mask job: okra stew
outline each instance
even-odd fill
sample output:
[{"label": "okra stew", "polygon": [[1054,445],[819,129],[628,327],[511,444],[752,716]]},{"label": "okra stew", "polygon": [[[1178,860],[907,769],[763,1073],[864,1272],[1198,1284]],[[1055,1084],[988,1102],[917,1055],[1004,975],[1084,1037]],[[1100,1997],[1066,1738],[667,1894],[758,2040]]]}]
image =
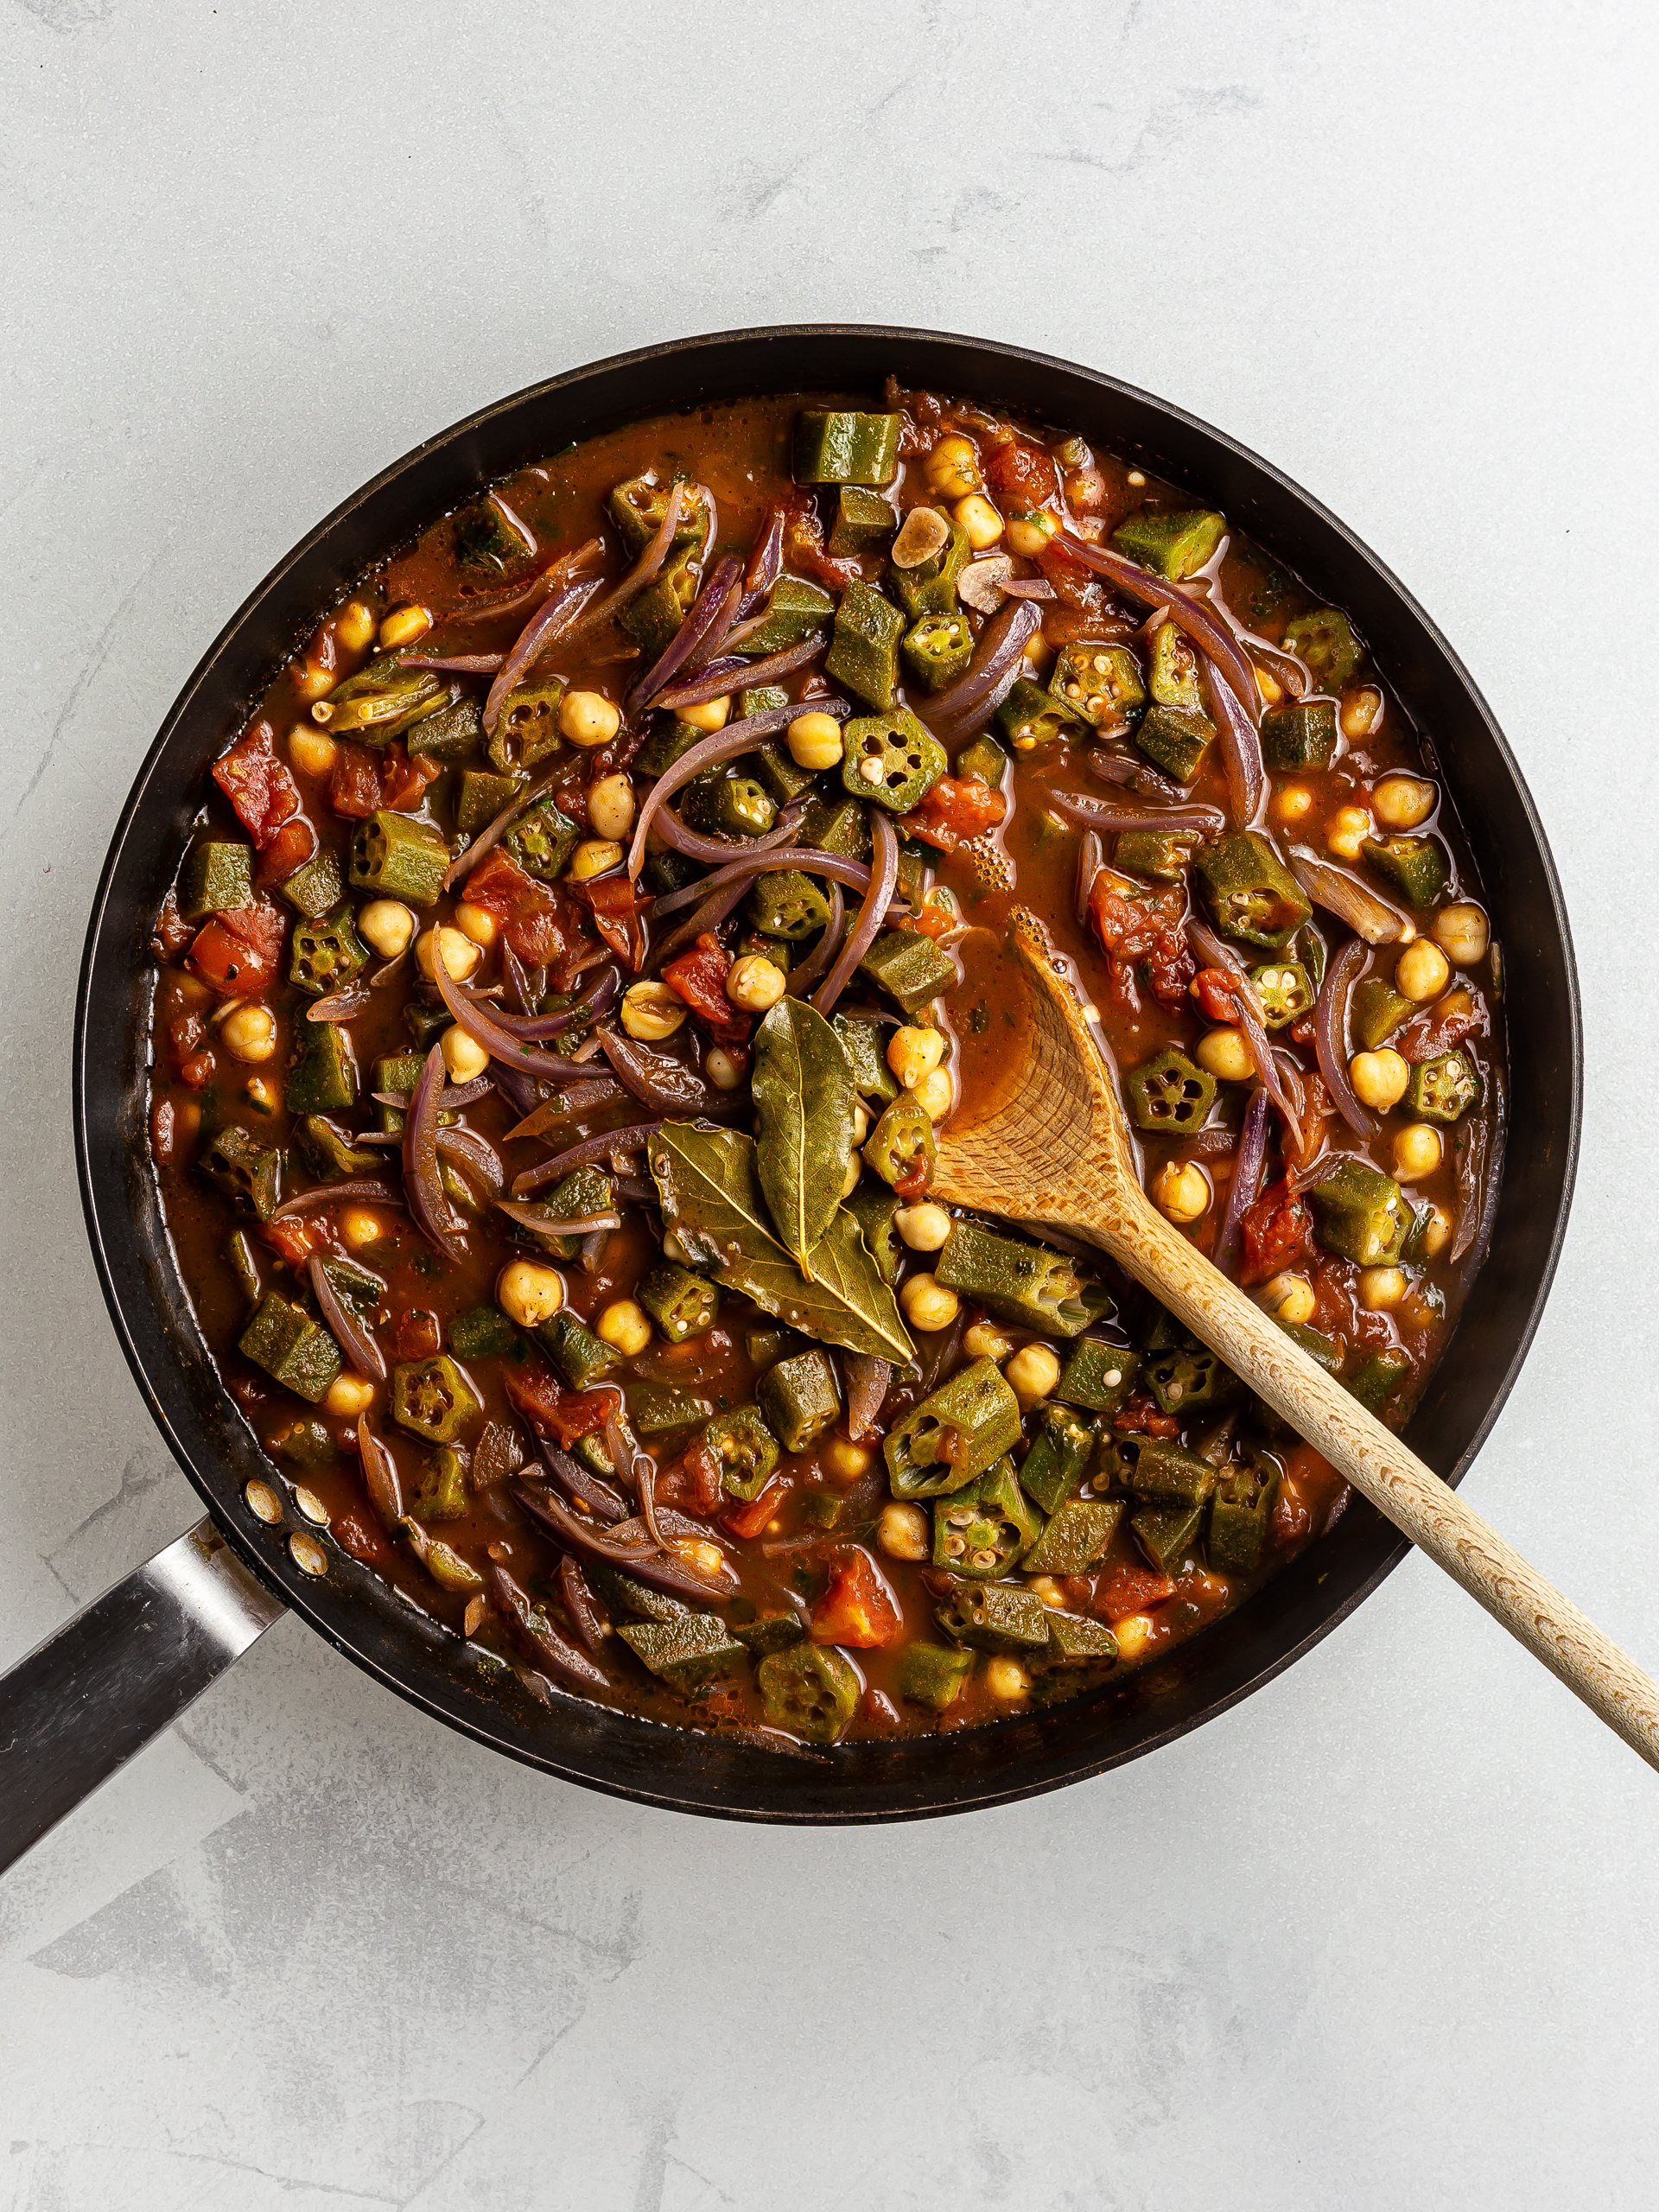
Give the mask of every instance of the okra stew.
[{"label": "okra stew", "polygon": [[291,1494],[320,1573],[338,1544],[548,1702],[567,1694],[781,1747],[958,1729],[1078,1694],[1154,1660],[1239,1603],[1342,1512],[1344,1486],[1211,1355],[1087,1248],[940,1205],[929,1192],[940,1128],[984,1114],[1018,1068],[1030,999],[1006,924],[1031,908],[1098,1014],[1155,1204],[1370,1408],[1400,1422],[1441,1349],[1484,1244],[1502,1148],[1497,953],[1429,751],[1346,617],[1186,493],[1072,435],[892,384],[883,397],[795,394],[639,422],[523,468],[385,557],[286,665],[219,760],[157,931],[152,1145],[178,1261],[223,1382],[275,1464],[248,1503],[274,1521]]}]

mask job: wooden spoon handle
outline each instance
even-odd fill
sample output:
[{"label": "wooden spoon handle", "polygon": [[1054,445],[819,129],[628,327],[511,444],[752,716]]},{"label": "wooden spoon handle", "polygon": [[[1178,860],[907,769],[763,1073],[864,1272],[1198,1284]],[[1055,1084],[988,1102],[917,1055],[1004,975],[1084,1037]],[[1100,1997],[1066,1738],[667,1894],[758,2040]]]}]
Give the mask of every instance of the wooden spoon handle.
[{"label": "wooden spoon handle", "polygon": [[1093,1234],[1143,1284],[1318,1449],[1339,1471],[1654,1767],[1659,1768],[1659,1687],[1404,1445],[1147,1205],[1094,1225]]}]

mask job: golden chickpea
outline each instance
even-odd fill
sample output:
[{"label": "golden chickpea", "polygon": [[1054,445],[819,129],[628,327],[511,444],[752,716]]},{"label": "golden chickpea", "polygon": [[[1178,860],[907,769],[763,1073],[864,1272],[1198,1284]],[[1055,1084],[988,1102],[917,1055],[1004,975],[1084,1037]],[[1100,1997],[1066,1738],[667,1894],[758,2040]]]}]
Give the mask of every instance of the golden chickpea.
[{"label": "golden chickpea", "polygon": [[633,823],[635,810],[632,784],[628,776],[620,772],[599,779],[588,790],[588,823],[598,837],[616,842],[626,836]]},{"label": "golden chickpea", "polygon": [[422,606],[411,604],[393,609],[385,616],[379,627],[378,642],[383,651],[393,651],[414,643],[425,635],[433,626],[434,618],[430,611]]},{"label": "golden chickpea", "polygon": [[565,1287],[562,1274],[553,1268],[526,1260],[515,1261],[502,1270],[496,1285],[496,1300],[509,1319],[524,1329],[533,1329],[559,1312],[564,1304]]},{"label": "golden chickpea", "polygon": [[325,695],[334,689],[339,678],[339,671],[335,669],[306,665],[295,671],[294,682],[296,692],[301,700],[317,702],[313,708],[314,719],[324,723],[332,719],[334,710],[332,704],[326,703]]},{"label": "golden chickpea", "polygon": [[1367,1311],[1391,1311],[1401,1304],[1408,1291],[1408,1278],[1401,1268],[1392,1266],[1379,1266],[1361,1269],[1358,1279],[1357,1290],[1359,1305]]},{"label": "golden chickpea", "polygon": [[645,980],[631,985],[623,995],[620,1010],[621,1026],[627,1035],[641,1041],[658,1041],[676,1033],[688,1016],[685,1002],[666,984],[656,980]]},{"label": "golden chickpea", "polygon": [[886,1056],[888,1067],[906,1090],[914,1090],[925,1076],[938,1067],[944,1057],[944,1038],[937,1029],[904,1026],[894,1030],[887,1044]]},{"label": "golden chickpea", "polygon": [[1431,1125],[1419,1122],[1408,1124],[1398,1132],[1393,1144],[1393,1161],[1396,1179],[1403,1183],[1418,1179],[1433,1173],[1440,1167],[1443,1154],[1442,1140],[1438,1131]]},{"label": "golden chickpea", "polygon": [[786,742],[792,760],[802,768],[817,773],[842,765],[844,748],[842,726],[836,717],[821,711],[807,711],[798,715],[787,726]]},{"label": "golden chickpea", "polygon": [[931,1272],[921,1272],[909,1278],[900,1290],[899,1302],[910,1325],[922,1333],[934,1333],[950,1326],[957,1318],[961,1306],[956,1292],[938,1284]]},{"label": "golden chickpea", "polygon": [[927,458],[922,469],[928,487],[937,494],[955,499],[982,491],[983,483],[977,450],[972,441],[957,434],[941,438]]},{"label": "golden chickpea", "polygon": [[620,866],[624,856],[624,849],[619,841],[595,838],[583,841],[576,846],[566,869],[568,880],[577,882],[592,880],[612,872]]},{"label": "golden chickpea", "polygon": [[450,1081],[458,1085],[471,1082],[485,1073],[490,1064],[490,1052],[456,1023],[442,1033],[440,1043],[443,1063]]},{"label": "golden chickpea", "polygon": [[1472,967],[1485,957],[1490,943],[1490,926],[1482,908],[1471,902],[1455,902],[1439,911],[1431,925],[1431,936],[1453,964],[1461,967]]},{"label": "golden chickpea", "polygon": [[711,734],[725,727],[730,714],[732,701],[729,694],[677,709],[677,718],[690,726]]},{"label": "golden chickpea", "polygon": [[1058,1581],[1052,1576],[1039,1575],[1032,1578],[1029,1586],[1043,1605],[1050,1609],[1064,1611],[1068,1609],[1068,1601]]},{"label": "golden chickpea", "polygon": [[972,493],[958,500],[953,510],[955,518],[967,537],[973,550],[977,552],[987,550],[1004,535],[1004,518],[990,500],[980,493]]},{"label": "golden chickpea", "polygon": [[447,975],[453,980],[465,980],[475,970],[481,957],[480,948],[454,927],[445,925],[429,927],[416,940],[416,963],[422,973],[430,979],[434,976],[435,946],[442,954]]},{"label": "golden chickpea", "polygon": [[877,1525],[877,1541],[881,1549],[890,1556],[912,1561],[927,1560],[932,1548],[928,1518],[923,1508],[912,1503],[893,1502],[885,1506]]},{"label": "golden chickpea", "polygon": [[1040,630],[1037,630],[1027,640],[1024,648],[1024,656],[1034,675],[1039,675],[1046,671],[1055,654],[1055,649]]},{"label": "golden chickpea", "polygon": [[340,1215],[340,1225],[343,1241],[353,1249],[361,1249],[379,1241],[384,1232],[380,1217],[369,1209],[352,1205]]},{"label": "golden chickpea", "polygon": [[1316,1306],[1316,1295],[1312,1287],[1304,1278],[1290,1273],[1281,1273],[1271,1279],[1260,1293],[1260,1303],[1271,1318],[1284,1326],[1305,1326],[1311,1319]]},{"label": "golden chickpea", "polygon": [[856,1149],[849,1153],[843,1176],[841,1196],[845,1200],[858,1186],[862,1173],[862,1160]]},{"label": "golden chickpea", "polygon": [[1198,1043],[1194,1054],[1200,1066],[1219,1079],[1232,1082],[1249,1081],[1255,1076],[1255,1070],[1246,1038],[1240,1028],[1228,1024],[1209,1031]]},{"label": "golden chickpea", "polygon": [[652,1322],[639,1304],[632,1299],[620,1299],[607,1306],[598,1319],[594,1333],[626,1357],[632,1357],[644,1351],[652,1339]]},{"label": "golden chickpea", "polygon": [[1120,1661],[1134,1660],[1142,1656],[1150,1645],[1155,1625],[1151,1617],[1144,1613],[1137,1613],[1112,1623],[1112,1632],[1117,1644]]},{"label": "golden chickpea", "polygon": [[320,779],[331,773],[338,756],[338,747],[334,740],[321,731],[296,723],[290,734],[289,747],[290,761],[299,772]]},{"label": "golden chickpea", "polygon": [[276,1050],[277,1027],[274,1016],[264,1004],[251,1002],[237,1007],[220,1025],[219,1034],[226,1049],[239,1061],[252,1064],[268,1060]]},{"label": "golden chickpea", "polygon": [[374,637],[376,626],[372,611],[360,601],[352,601],[341,611],[334,626],[339,644],[348,652],[355,653],[365,651]]},{"label": "golden chickpea", "polygon": [[567,690],[560,703],[558,721],[561,733],[572,743],[588,749],[608,743],[616,734],[620,724],[620,710],[601,693],[585,690]]},{"label": "golden chickpea", "polygon": [[481,948],[486,948],[493,944],[498,932],[495,917],[486,909],[465,899],[457,904],[454,916],[454,925],[469,941]]},{"label": "golden chickpea", "polygon": [[1408,1088],[1410,1076],[1409,1065],[1399,1052],[1385,1048],[1378,1051],[1357,1052],[1350,1061],[1350,1076],[1357,1096],[1363,1104],[1377,1111],[1387,1111],[1397,1104]]},{"label": "golden chickpea", "polygon": [[932,1201],[899,1207],[893,1216],[894,1224],[902,1241],[910,1249],[931,1252],[941,1249],[950,1234],[953,1220],[944,1207]]},{"label": "golden chickpea", "polygon": [[1010,551],[1024,558],[1036,558],[1058,529],[1058,519],[1046,511],[1014,517],[1007,525],[1006,542]]},{"label": "golden chickpea", "polygon": [[1292,784],[1281,788],[1274,801],[1273,809],[1275,818],[1287,826],[1301,823],[1313,810],[1313,795],[1307,786]]},{"label": "golden chickpea", "polygon": [[778,1003],[786,993],[787,981],[782,970],[764,954],[747,954],[733,962],[725,979],[725,995],[734,1006],[747,1011],[764,1013]]},{"label": "golden chickpea", "polygon": [[825,1471],[838,1481],[851,1482],[865,1473],[873,1463],[874,1455],[869,1448],[839,1437],[831,1437],[822,1449],[819,1458]]},{"label": "golden chickpea", "polygon": [[710,1083],[717,1089],[728,1091],[735,1089],[742,1079],[742,1071],[728,1052],[720,1046],[714,1046],[704,1056],[703,1069]]},{"label": "golden chickpea", "polygon": [[1003,1371],[1007,1381],[1020,1400],[1030,1402],[1049,1396],[1059,1382],[1060,1363],[1055,1352],[1046,1344],[1033,1342],[1022,1346],[1007,1363]]},{"label": "golden chickpea", "polygon": [[409,907],[396,900],[382,899],[367,903],[357,918],[357,931],[384,959],[396,958],[407,949],[416,931],[416,917]]},{"label": "golden chickpea", "polygon": [[1425,1255],[1432,1260],[1444,1249],[1450,1240],[1454,1224],[1451,1214],[1442,1205],[1432,1205],[1428,1211],[1428,1218],[1423,1230],[1422,1246]]},{"label": "golden chickpea", "polygon": [[356,1418],[365,1413],[374,1403],[375,1388],[372,1381],[351,1372],[341,1372],[328,1387],[324,1398],[325,1411],[337,1417]]},{"label": "golden chickpea", "polygon": [[985,1685],[989,1694],[1001,1702],[1015,1702],[1026,1696],[1030,1688],[1030,1678],[1024,1667],[1010,1657],[997,1656],[987,1661],[984,1675]]},{"label": "golden chickpea", "polygon": [[1283,699],[1283,690],[1273,674],[1265,667],[1258,665],[1254,668],[1255,680],[1259,695],[1265,705],[1270,708],[1277,706]]},{"label": "golden chickpea", "polygon": [[1438,791],[1432,781],[1405,775],[1390,775],[1377,784],[1372,794],[1371,806],[1377,820],[1391,830],[1410,830],[1426,821],[1433,811],[1438,801]]},{"label": "golden chickpea", "polygon": [[1365,685],[1352,689],[1344,694],[1338,717],[1343,734],[1351,741],[1358,741],[1374,734],[1382,723],[1383,714],[1383,696],[1375,687]]},{"label": "golden chickpea", "polygon": [[1372,836],[1373,825],[1370,816],[1365,809],[1352,805],[1344,805],[1336,810],[1327,823],[1325,841],[1328,850],[1340,858],[1352,860],[1359,857],[1363,842]]},{"label": "golden chickpea", "polygon": [[1171,1221],[1184,1226],[1202,1217],[1211,1203],[1211,1191],[1208,1178],[1196,1163],[1167,1161],[1154,1178],[1151,1194],[1154,1202]]},{"label": "golden chickpea", "polygon": [[990,1322],[980,1322],[969,1328],[963,1339],[963,1352],[971,1361],[987,1357],[998,1363],[1008,1356],[1012,1349],[1010,1340]]},{"label": "golden chickpea", "polygon": [[953,1089],[949,1071],[941,1066],[928,1071],[913,1088],[911,1095],[935,1122],[948,1118],[954,1103]]},{"label": "golden chickpea", "polygon": [[1430,939],[1419,938],[1407,947],[1397,961],[1395,976],[1395,987],[1403,995],[1419,1003],[1426,1003],[1440,995],[1450,978],[1450,964],[1442,949]]},{"label": "golden chickpea", "polygon": [[868,1109],[862,1098],[855,1098],[854,1107],[853,1132],[852,1142],[855,1147],[862,1145],[868,1135],[872,1123]]}]

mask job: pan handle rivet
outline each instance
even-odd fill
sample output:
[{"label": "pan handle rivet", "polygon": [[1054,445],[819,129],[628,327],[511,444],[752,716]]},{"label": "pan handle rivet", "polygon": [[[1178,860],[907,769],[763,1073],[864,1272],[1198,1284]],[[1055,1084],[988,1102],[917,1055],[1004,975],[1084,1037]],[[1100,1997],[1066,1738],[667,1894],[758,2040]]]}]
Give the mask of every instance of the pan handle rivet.
[{"label": "pan handle rivet", "polygon": [[321,1578],[327,1573],[328,1556],[315,1539],[306,1534],[296,1532],[289,1539],[289,1551],[295,1563],[304,1573]]},{"label": "pan handle rivet", "polygon": [[283,1505],[279,1496],[270,1484],[257,1478],[248,1482],[245,1489],[245,1499],[251,1511],[261,1521],[269,1525],[277,1525],[283,1518]]}]

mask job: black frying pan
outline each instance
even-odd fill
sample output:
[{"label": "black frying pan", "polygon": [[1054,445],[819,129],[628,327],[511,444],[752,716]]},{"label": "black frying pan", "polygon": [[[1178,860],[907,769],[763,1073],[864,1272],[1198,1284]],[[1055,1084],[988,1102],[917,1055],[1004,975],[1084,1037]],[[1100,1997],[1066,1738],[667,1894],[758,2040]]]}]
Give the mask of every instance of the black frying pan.
[{"label": "black frying pan", "polygon": [[626,421],[692,404],[799,388],[878,391],[886,374],[1035,415],[1136,459],[1216,507],[1356,618],[1380,665],[1423,727],[1468,836],[1504,957],[1512,1100],[1508,1157],[1491,1253],[1408,1433],[1412,1447],[1456,1483],[1506,1400],[1536,1325],[1556,1263],[1573,1178],[1580,1120],[1580,1044],[1575,971],[1559,885],[1536,812],[1503,738],[1466,672],[1424,612],[1339,522],[1270,467],[1188,415],[1109,378],[1017,348],[897,328],[798,326],[696,339],[615,358],[528,390],[429,440],[355,494],[287,556],[225,628],[182,691],[138,772],[112,842],[89,923],[78,1002],[73,1090],[77,1150],[89,1236],[114,1325],[155,1419],[212,1516],[44,1644],[0,1687],[1,1867],[185,1706],[285,1605],[394,1692],[488,1745],[563,1777],[628,1798],[694,1812],[781,1821],[858,1821],[957,1812],[1033,1795],[1135,1758],[1223,1711],[1288,1665],[1367,1597],[1408,1546],[1363,1501],[1256,1598],[1150,1672],[1056,1709],[943,1738],[849,1746],[802,1760],[639,1719],[562,1694],[548,1710],[452,1634],[415,1611],[288,1506],[277,1527],[254,1517],[244,1486],[273,1471],[215,1376],[171,1262],[146,1141],[144,1086],[152,973],[142,951],[199,805],[206,770],[280,663],[362,569],[430,519],[525,461]]}]

